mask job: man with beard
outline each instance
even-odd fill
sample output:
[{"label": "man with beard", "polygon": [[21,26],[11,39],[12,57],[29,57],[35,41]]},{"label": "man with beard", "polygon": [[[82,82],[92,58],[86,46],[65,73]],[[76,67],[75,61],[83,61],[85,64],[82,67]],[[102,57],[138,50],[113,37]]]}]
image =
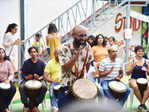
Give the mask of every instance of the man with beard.
[{"label": "man with beard", "polygon": [[72,90],[70,89],[75,81],[80,78],[85,76],[85,71],[88,71],[90,64],[93,60],[93,56],[92,51],[90,46],[87,42],[87,32],[86,28],[81,25],[77,25],[72,31],[72,35],[73,41],[66,43],[60,48],[59,55],[59,62],[61,66],[62,70],[62,75],[60,84],[62,85],[62,86],[59,91],[58,101],[58,105],[60,109],[60,112],[61,112],[61,108],[67,104],[75,100],[75,98],[72,93]]}]

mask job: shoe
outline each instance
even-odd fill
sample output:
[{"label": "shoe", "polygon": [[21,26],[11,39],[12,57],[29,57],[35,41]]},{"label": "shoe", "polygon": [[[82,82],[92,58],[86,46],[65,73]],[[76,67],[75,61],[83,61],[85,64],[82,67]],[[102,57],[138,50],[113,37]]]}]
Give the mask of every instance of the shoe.
[{"label": "shoe", "polygon": [[36,107],[35,107],[31,110],[34,112],[39,112],[38,108]]},{"label": "shoe", "polygon": [[24,110],[24,112],[30,112],[30,109],[25,107]]},{"label": "shoe", "polygon": [[138,106],[138,111],[141,112],[148,112],[147,108],[145,104],[142,104]]}]

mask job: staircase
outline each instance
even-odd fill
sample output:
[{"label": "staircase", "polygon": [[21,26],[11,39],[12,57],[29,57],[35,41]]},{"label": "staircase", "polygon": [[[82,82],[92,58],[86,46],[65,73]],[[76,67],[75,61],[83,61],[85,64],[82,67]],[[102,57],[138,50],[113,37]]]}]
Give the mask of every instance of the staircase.
[{"label": "staircase", "polygon": [[[129,0],[88,0],[81,0],[79,1],[67,10],[57,17],[52,21],[46,25],[27,39],[24,41],[25,50],[21,50],[21,52],[25,52],[24,60],[28,58],[27,50],[31,45],[35,35],[37,32],[42,34],[42,41],[44,42],[45,48],[46,46],[45,38],[47,34],[47,29],[49,24],[51,23],[55,23],[59,31],[64,37],[62,41],[63,42],[67,41],[69,36],[69,33],[73,28],[74,27],[79,24],[82,24],[90,29],[90,34],[95,33],[93,34],[98,34],[98,33],[103,31],[105,25],[110,24],[111,19],[115,17],[115,15],[116,15],[123,10],[126,10],[126,8],[129,4]],[[147,0],[131,0],[131,3],[130,1],[131,6],[146,6],[147,4]],[[108,34],[111,34],[111,31],[106,31]],[[95,2],[92,2],[93,1]]]}]

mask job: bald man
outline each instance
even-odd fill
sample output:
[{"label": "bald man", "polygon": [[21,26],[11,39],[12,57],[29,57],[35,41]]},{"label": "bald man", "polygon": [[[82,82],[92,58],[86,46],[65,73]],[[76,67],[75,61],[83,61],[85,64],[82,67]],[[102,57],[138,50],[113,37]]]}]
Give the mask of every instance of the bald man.
[{"label": "bald man", "polygon": [[[117,53],[118,49],[117,46],[113,46],[109,48],[108,53],[109,54],[108,57],[101,61],[100,65],[98,69],[98,72],[97,77],[98,77],[102,78],[101,85],[105,94],[105,96],[113,100],[116,100],[115,96],[112,93],[109,88],[109,83],[112,81],[120,81],[123,76],[123,69],[122,69],[123,67],[121,59],[117,58]],[[130,90],[127,85],[123,83],[126,89],[126,90],[118,100],[118,104],[119,103],[123,106],[127,99],[130,92]]]},{"label": "bald man", "polygon": [[60,92],[59,101],[58,99],[58,104],[60,108],[73,101],[76,98],[72,95],[72,91],[70,89],[75,81],[80,78],[83,77],[84,77],[84,71],[88,71],[91,61],[93,61],[93,56],[92,51],[90,46],[87,42],[87,30],[84,26],[80,25],[77,25],[72,31],[72,35],[73,41],[68,42],[63,45],[60,50],[59,53],[58,58],[59,56],[59,62],[62,68],[62,79],[60,83],[62,86],[59,92]]},{"label": "bald man", "polygon": [[58,107],[56,95],[54,92],[54,90],[53,90],[56,85],[60,85],[59,84],[61,77],[61,65],[60,67],[58,56],[59,48],[56,48],[54,52],[54,54],[55,58],[54,58],[48,62],[48,63],[45,68],[44,72],[44,76],[47,82],[48,81],[50,83],[49,92],[51,98],[50,102],[51,100],[51,107],[52,105],[51,112],[56,112],[58,111]]}]

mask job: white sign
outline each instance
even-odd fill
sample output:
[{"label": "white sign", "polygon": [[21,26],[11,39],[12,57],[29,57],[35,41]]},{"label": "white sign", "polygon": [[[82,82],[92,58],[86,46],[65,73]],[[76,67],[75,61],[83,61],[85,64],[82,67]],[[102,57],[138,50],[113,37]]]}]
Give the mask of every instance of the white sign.
[{"label": "white sign", "polygon": [[125,29],[125,39],[132,39],[132,29]]}]

